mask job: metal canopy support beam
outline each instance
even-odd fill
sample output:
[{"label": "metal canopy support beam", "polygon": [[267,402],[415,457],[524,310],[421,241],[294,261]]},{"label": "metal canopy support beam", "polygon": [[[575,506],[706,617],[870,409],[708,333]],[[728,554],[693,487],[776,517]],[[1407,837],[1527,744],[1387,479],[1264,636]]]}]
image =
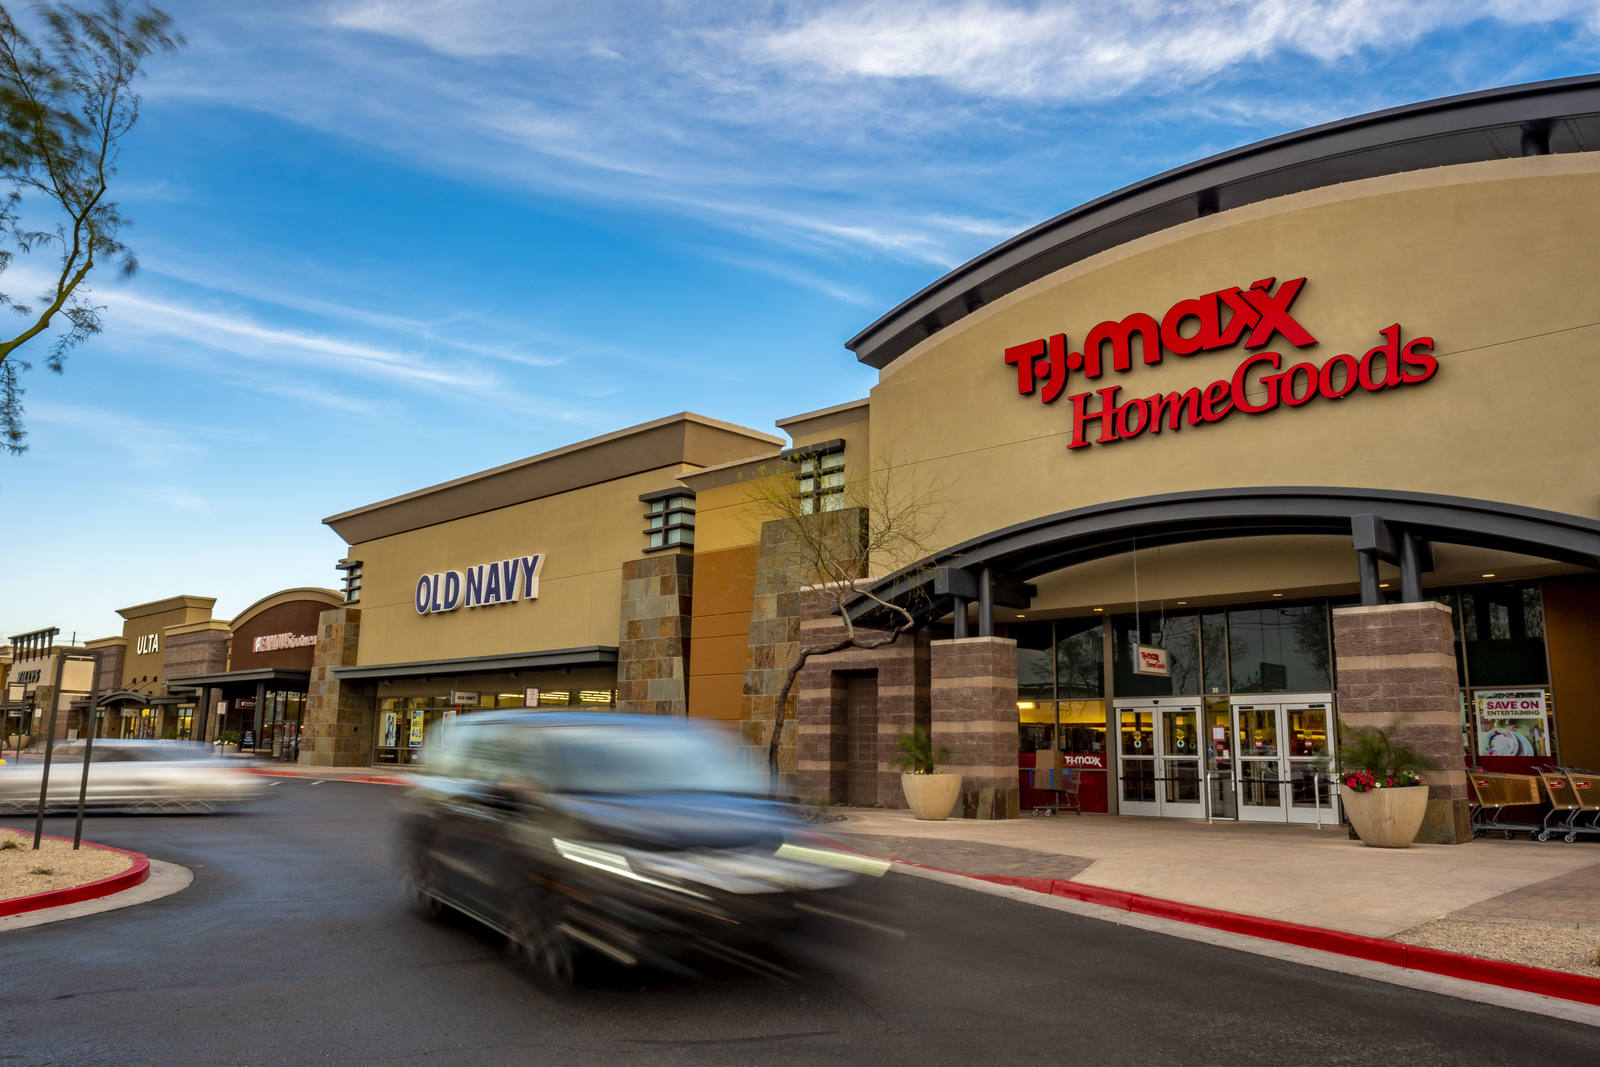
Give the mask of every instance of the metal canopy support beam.
[{"label": "metal canopy support beam", "polygon": [[1421,575],[1419,541],[1415,534],[1408,530],[1402,530],[1399,541],[1400,555],[1399,563],[1401,574],[1401,600],[1406,603],[1413,603],[1422,601]]},{"label": "metal canopy support beam", "polygon": [[994,637],[993,610],[993,590],[994,584],[991,570],[987,565],[980,569],[978,587],[978,619],[979,637]]},{"label": "metal canopy support beam", "polygon": [[1370,552],[1357,552],[1359,574],[1360,592],[1360,601],[1363,606],[1374,606],[1380,603],[1378,560],[1375,554]]},{"label": "metal canopy support beam", "polygon": [[969,637],[968,606],[970,602],[968,598],[956,597],[953,600],[952,622],[953,626],[953,636],[958,639],[963,639]]}]

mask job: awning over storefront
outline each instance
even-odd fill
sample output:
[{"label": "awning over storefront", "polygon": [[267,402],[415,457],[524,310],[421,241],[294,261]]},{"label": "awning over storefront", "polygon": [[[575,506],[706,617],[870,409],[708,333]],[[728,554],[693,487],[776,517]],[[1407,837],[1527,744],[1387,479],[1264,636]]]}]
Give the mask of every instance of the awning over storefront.
[{"label": "awning over storefront", "polygon": [[98,698],[95,702],[97,707],[108,707],[126,704],[132,704],[142,706],[150,706],[160,699],[149,694],[136,691],[119,690],[110,692]]},{"label": "awning over storefront", "polygon": [[246,685],[252,689],[259,683],[265,683],[268,689],[287,689],[305,692],[309,686],[310,670],[286,668],[260,668],[169,679],[169,688],[195,689],[203,686],[223,688]]},{"label": "awning over storefront", "polygon": [[443,675],[490,673],[518,670],[540,670],[566,668],[616,667],[619,650],[614,646],[587,646],[576,648],[442,660],[334,667],[331,673],[342,679],[385,679]]},{"label": "awning over storefront", "polygon": [[1355,554],[1399,562],[1408,600],[1421,599],[1417,579],[1432,542],[1501,550],[1600,570],[1600,522],[1579,516],[1491,501],[1416,492],[1336,487],[1259,487],[1163,494],[1093,505],[1010,526],[954,546],[880,580],[850,609],[853,620],[868,621],[882,611],[880,600],[905,605],[923,625],[968,602],[1015,603],[1001,594],[1021,589],[1021,583],[1055,571],[1141,548],[1256,535],[1338,535],[1351,537]]}]

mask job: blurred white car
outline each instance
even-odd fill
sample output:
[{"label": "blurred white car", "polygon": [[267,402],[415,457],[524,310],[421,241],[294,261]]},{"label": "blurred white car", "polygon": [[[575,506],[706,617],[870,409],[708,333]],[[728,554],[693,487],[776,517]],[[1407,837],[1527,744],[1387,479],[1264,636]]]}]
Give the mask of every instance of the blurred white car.
[{"label": "blurred white car", "polygon": [[[93,742],[86,799],[88,809],[168,812],[208,812],[237,807],[260,797],[267,787],[262,778],[247,771],[241,760],[216,757],[210,746],[197,742],[97,739]],[[59,812],[77,809],[85,742],[73,741],[54,746],[46,810]],[[36,811],[44,760],[31,758],[0,765],[0,814]]]}]

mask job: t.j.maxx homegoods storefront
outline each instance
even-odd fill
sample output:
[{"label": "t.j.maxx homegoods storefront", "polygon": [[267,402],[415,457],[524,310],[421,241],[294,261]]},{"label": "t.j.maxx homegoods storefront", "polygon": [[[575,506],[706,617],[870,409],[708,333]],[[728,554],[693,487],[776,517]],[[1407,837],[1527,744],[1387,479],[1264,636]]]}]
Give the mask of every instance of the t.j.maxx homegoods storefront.
[{"label": "t.j.maxx homegoods storefront", "polygon": [[[1600,78],[1589,77],[1436,101],[1332,124],[1226,153],[1109,194],[1013,238],[911,297],[849,342],[880,377],[869,398],[782,422],[790,448],[752,446],[677,475],[695,533],[673,566],[693,580],[681,627],[687,713],[735,718],[752,749],[763,747],[786,655],[836,624],[777,590],[776,537],[750,531],[740,486],[785,461],[822,511],[851,501],[819,491],[857,484],[938,484],[937,543],[923,559],[873,559],[873,592],[911,607],[919,629],[884,649],[814,659],[803,673],[782,763],[800,794],[858,803],[900,804],[894,738],[919,722],[952,749],[968,815],[1004,818],[1039,800],[1019,773],[1049,747],[1085,771],[1089,806],[1122,813],[1310,822],[1339,815],[1317,765],[1344,726],[1398,721],[1398,735],[1436,758],[1426,836],[1447,842],[1467,836],[1464,766],[1600,765],[1600,584],[1600,445],[1592,404],[1600,389]],[[416,554],[390,576],[393,602],[408,604],[419,574],[446,568]],[[497,547],[432,552],[474,564],[508,556]],[[403,641],[422,653],[427,643],[412,620]],[[863,599],[859,619],[881,619]]]}]

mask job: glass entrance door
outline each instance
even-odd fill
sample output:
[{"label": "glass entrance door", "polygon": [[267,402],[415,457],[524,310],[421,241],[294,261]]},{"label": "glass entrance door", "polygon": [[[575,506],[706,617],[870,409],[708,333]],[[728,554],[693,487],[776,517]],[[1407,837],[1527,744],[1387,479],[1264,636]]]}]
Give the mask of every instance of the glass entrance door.
[{"label": "glass entrance door", "polygon": [[1338,822],[1337,802],[1330,794],[1328,780],[1319,772],[1318,761],[1331,750],[1332,697],[1320,694],[1307,697],[1275,694],[1270,701],[1238,696],[1232,700],[1233,730],[1237,748],[1235,793],[1238,818],[1242,821],[1317,822]]},{"label": "glass entrance door", "polygon": [[1205,814],[1201,796],[1203,743],[1200,728],[1201,711],[1199,698],[1163,698],[1116,701],[1119,730],[1119,810],[1125,814],[1202,818]]}]

